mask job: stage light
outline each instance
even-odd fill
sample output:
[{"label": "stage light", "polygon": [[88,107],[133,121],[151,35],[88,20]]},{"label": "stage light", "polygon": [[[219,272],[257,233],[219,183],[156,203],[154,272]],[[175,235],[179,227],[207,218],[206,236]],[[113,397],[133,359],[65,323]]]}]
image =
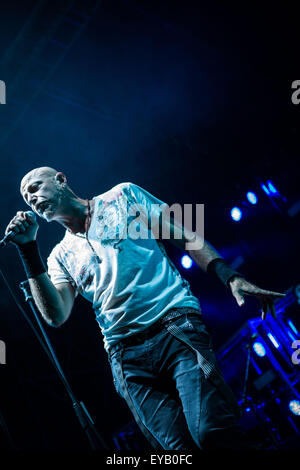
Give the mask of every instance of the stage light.
[{"label": "stage light", "polygon": [[268,333],[267,335],[275,347],[275,348],[279,348],[280,345],[279,344],[275,338],[271,333]]},{"label": "stage light", "polygon": [[297,303],[300,304],[300,284],[297,284],[294,289],[294,292],[297,299]]},{"label": "stage light", "polygon": [[238,221],[242,218],[242,213],[241,209],[237,208],[239,207],[236,207],[232,208],[231,212],[231,216],[233,220],[237,222]]},{"label": "stage light", "polygon": [[289,337],[290,337],[292,341],[295,341],[297,338],[289,331],[287,332]]},{"label": "stage light", "polygon": [[266,355],[266,351],[263,345],[259,342],[255,342],[253,345],[253,348],[256,354],[260,357],[264,357]]},{"label": "stage light", "polygon": [[300,401],[295,399],[293,400],[291,400],[289,404],[289,408],[294,415],[299,416],[300,416]]},{"label": "stage light", "polygon": [[295,334],[298,335],[299,333],[295,326],[292,322],[293,321],[289,320],[287,322],[290,327]]},{"label": "stage light", "polygon": [[270,191],[265,184],[261,183],[261,186],[264,192],[269,196],[271,195]]},{"label": "stage light", "polygon": [[182,256],[181,261],[182,266],[186,269],[192,268],[191,267],[193,263],[192,259],[187,255],[183,255],[185,256]]},{"label": "stage light", "polygon": [[273,183],[269,180],[270,181],[267,181],[268,188],[271,193],[273,194],[277,194],[278,192]]},{"label": "stage light", "polygon": [[247,198],[250,203],[254,205],[256,204],[258,199],[257,198],[256,194],[254,192],[250,191],[247,194]]}]

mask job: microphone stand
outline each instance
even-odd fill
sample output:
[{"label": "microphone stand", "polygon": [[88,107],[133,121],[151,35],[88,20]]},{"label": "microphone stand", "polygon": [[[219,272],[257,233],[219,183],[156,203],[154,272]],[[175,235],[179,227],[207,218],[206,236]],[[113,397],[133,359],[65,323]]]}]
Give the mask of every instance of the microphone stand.
[{"label": "microphone stand", "polygon": [[278,449],[278,443],[271,430],[267,420],[262,420],[261,416],[257,413],[256,409],[256,405],[250,401],[250,397],[247,397],[247,387],[249,379],[249,370],[251,358],[251,346],[253,345],[253,341],[260,335],[254,333],[249,339],[245,346],[247,353],[246,364],[244,376],[242,396],[241,405],[242,409],[246,409],[246,406],[250,406],[254,414],[260,424],[262,428],[266,429],[267,433],[271,439],[273,444],[273,448]]},{"label": "microphone stand", "polygon": [[60,365],[53,348],[41,322],[31,293],[28,281],[23,281],[19,286],[25,297],[25,301],[28,302],[33,312],[35,318],[41,331],[48,348],[49,352],[52,357],[52,362],[72,402],[73,408],[82,428],[86,434],[92,449],[95,450],[109,450],[108,446],[99,434],[95,427],[94,423],[83,402],[76,399]]},{"label": "microphone stand", "polygon": [[247,405],[247,388],[249,376],[249,370],[251,355],[251,346],[253,338],[251,338],[249,342],[246,345],[247,355],[245,371],[243,385],[242,397],[241,406],[244,407]]}]

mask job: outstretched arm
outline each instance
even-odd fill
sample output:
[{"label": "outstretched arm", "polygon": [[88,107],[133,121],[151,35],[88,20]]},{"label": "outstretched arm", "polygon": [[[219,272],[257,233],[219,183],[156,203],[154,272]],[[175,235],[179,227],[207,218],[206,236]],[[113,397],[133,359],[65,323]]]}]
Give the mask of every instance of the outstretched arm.
[{"label": "outstretched arm", "polygon": [[[276,316],[274,301],[278,298],[285,297],[285,294],[267,290],[260,288],[254,284],[249,282],[239,273],[235,271],[229,266],[225,262],[221,255],[217,252],[213,246],[199,236],[199,235],[188,230],[176,221],[162,218],[162,223],[168,224],[167,230],[170,230],[170,241],[176,246],[185,250],[197,265],[204,271],[213,274],[229,287],[238,305],[241,306],[245,303],[245,295],[255,296],[260,301],[262,314],[262,319],[265,319],[269,310],[275,318]],[[194,249],[186,249],[186,246],[190,246],[190,240],[193,240]]]}]

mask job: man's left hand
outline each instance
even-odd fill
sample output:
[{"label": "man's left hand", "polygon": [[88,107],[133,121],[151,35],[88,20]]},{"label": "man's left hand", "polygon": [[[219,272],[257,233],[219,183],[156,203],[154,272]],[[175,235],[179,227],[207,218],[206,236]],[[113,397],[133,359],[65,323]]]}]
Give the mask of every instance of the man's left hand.
[{"label": "man's left hand", "polygon": [[269,310],[274,318],[276,318],[276,312],[274,302],[277,298],[281,298],[286,296],[286,294],[270,291],[262,289],[240,277],[235,277],[229,281],[229,284],[232,294],[235,298],[239,306],[243,306],[245,302],[244,295],[249,295],[257,297],[260,300],[262,309],[262,318],[264,321]]}]

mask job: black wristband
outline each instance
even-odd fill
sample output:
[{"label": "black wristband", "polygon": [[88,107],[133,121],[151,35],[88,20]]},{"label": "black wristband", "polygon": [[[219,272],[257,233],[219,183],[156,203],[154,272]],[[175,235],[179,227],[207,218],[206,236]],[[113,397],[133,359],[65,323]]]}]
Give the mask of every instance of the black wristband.
[{"label": "black wristband", "polygon": [[19,254],[22,260],[26,275],[28,279],[33,278],[47,271],[46,270],[40,255],[38,246],[36,241],[30,241],[30,242],[17,246]]},{"label": "black wristband", "polygon": [[227,264],[222,258],[216,258],[209,263],[207,267],[207,272],[213,275],[222,281],[225,286],[229,288],[229,282],[234,276],[243,277],[241,274],[234,270],[229,266]]}]

